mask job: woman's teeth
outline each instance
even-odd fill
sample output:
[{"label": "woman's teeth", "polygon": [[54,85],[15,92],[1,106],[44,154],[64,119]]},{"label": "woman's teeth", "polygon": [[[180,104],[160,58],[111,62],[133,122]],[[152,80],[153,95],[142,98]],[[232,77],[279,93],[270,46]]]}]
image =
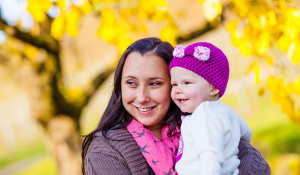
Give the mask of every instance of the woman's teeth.
[{"label": "woman's teeth", "polygon": [[153,108],[149,107],[151,108],[138,108],[140,111],[145,112],[151,110]]}]

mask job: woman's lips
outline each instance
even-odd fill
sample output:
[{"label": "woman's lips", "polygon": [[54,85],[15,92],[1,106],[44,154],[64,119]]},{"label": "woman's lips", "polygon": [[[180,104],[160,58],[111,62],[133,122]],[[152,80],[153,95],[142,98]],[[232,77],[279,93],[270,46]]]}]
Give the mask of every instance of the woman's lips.
[{"label": "woman's lips", "polygon": [[138,111],[138,112],[143,114],[147,114],[153,111],[153,110],[156,106],[152,107],[149,107],[145,108],[135,107]]}]

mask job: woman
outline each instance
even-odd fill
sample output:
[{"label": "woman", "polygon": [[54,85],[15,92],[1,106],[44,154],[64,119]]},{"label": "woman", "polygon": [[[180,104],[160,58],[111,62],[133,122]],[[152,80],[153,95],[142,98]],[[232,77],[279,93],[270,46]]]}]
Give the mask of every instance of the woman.
[{"label": "woman", "polygon": [[[88,175],[93,174],[176,174],[173,169],[174,167],[174,160],[178,146],[178,131],[181,112],[172,101],[170,95],[171,90],[170,79],[168,72],[168,66],[172,58],[173,47],[168,42],[163,42],[157,38],[146,38],[137,41],[128,47],[121,57],[114,76],[114,87],[111,98],[108,105],[96,130],[92,132],[84,139],[82,156],[83,166],[83,173]],[[268,165],[258,151],[245,142],[241,141],[239,147],[239,158],[241,162],[239,169],[241,174],[253,173],[254,174],[269,174],[270,170]]]}]

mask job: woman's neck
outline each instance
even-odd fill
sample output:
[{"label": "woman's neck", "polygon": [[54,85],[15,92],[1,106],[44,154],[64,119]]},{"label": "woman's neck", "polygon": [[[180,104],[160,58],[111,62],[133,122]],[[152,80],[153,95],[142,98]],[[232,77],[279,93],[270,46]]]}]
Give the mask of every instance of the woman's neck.
[{"label": "woman's neck", "polygon": [[145,127],[151,131],[160,141],[162,137],[161,135],[162,125],[163,124],[157,124],[157,125],[149,127],[145,126]]}]

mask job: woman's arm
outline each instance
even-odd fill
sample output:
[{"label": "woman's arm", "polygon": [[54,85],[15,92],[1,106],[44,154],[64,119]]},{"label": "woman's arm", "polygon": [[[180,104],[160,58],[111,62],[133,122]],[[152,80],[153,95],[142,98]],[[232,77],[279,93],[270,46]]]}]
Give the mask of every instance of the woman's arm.
[{"label": "woman's arm", "polygon": [[252,174],[266,175],[270,175],[271,171],[270,167],[259,151],[253,147],[253,146],[246,142],[242,140],[241,140],[238,147],[239,150],[238,157],[240,160],[241,161],[239,167],[239,174],[245,175]]}]

